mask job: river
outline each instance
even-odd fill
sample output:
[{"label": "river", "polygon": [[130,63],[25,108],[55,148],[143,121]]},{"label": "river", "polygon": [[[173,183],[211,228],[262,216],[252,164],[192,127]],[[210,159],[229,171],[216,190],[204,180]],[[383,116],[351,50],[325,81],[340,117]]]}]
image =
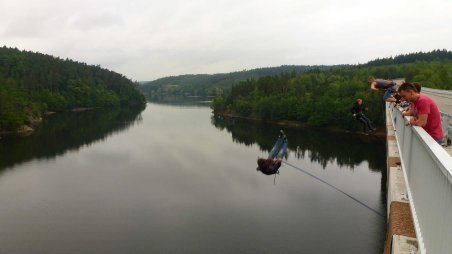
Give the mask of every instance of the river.
[{"label": "river", "polygon": [[275,253],[382,253],[387,220],[376,213],[385,214],[385,146],[384,139],[358,135],[309,129],[284,128],[289,140],[287,162],[295,167],[283,164],[277,176],[268,176],[256,171],[256,157],[266,157],[282,127],[263,123],[213,117],[209,108],[202,105],[170,105],[149,103],[144,111],[110,110],[58,114],[47,117],[39,129],[29,136],[8,136],[0,139],[0,253],[28,254],[79,253]]}]

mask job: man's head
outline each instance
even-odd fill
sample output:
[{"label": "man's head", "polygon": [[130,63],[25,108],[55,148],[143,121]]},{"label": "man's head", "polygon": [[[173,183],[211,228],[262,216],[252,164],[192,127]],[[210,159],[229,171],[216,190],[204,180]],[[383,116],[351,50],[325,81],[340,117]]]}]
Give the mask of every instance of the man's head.
[{"label": "man's head", "polygon": [[359,97],[356,101],[358,105],[361,105],[362,103],[362,99],[360,98]]},{"label": "man's head", "polygon": [[257,163],[259,167],[263,167],[266,163],[267,160],[262,158],[258,158]]},{"label": "man's head", "polygon": [[258,166],[257,170],[260,171],[266,171],[264,170],[268,169],[269,165],[269,159],[258,158],[257,162]]},{"label": "man's head", "polygon": [[368,83],[370,84],[374,82],[375,80],[376,79],[372,76],[368,76]]},{"label": "man's head", "polygon": [[412,102],[416,101],[419,96],[420,95],[416,86],[411,83],[403,83],[398,89],[399,94],[408,101],[411,102]]}]

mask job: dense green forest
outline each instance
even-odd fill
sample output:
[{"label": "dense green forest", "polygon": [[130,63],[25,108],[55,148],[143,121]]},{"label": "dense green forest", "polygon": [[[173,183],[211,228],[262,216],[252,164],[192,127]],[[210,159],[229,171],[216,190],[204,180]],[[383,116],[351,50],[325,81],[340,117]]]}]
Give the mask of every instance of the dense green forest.
[{"label": "dense green forest", "polygon": [[380,125],[384,123],[384,104],[382,98],[383,92],[370,91],[367,81],[367,76],[372,75],[378,78],[392,79],[403,78],[408,82],[415,81],[420,82],[423,86],[431,88],[452,89],[452,53],[445,50],[438,50],[427,53],[417,53],[372,61],[366,64],[353,66],[344,66],[327,70],[310,70],[302,74],[286,73],[242,81],[233,86],[229,92],[222,96],[216,97],[211,105],[215,113],[227,113],[258,118],[266,120],[292,120],[304,122],[314,126],[354,129],[361,127],[351,116],[350,109],[357,98],[362,98],[370,110],[366,113],[373,122]]},{"label": "dense green forest", "polygon": [[97,66],[93,66],[67,59],[65,60],[48,55],[20,50],[3,46],[0,50],[0,131],[13,130],[24,124],[29,124],[33,118],[38,118],[43,111],[63,111],[81,107],[86,108],[120,106],[145,106],[145,98],[137,88],[138,85],[122,75]]},{"label": "dense green forest", "polygon": [[370,61],[366,65],[371,66],[384,65],[397,64],[412,63],[418,61],[422,61],[443,60],[452,59],[452,51],[448,51],[444,49],[442,50],[436,50],[429,52],[420,52],[400,55],[393,57],[384,58],[380,58]]},{"label": "dense green forest", "polygon": [[148,98],[154,101],[169,100],[182,97],[197,96],[205,97],[210,96],[217,96],[222,95],[225,91],[229,91],[233,85],[241,81],[251,78],[259,78],[265,76],[271,76],[286,72],[304,73],[305,72],[312,69],[327,69],[331,67],[327,66],[305,66],[286,65],[278,67],[260,68],[229,73],[213,74],[182,75],[167,77],[148,82],[143,82],[140,88]]}]

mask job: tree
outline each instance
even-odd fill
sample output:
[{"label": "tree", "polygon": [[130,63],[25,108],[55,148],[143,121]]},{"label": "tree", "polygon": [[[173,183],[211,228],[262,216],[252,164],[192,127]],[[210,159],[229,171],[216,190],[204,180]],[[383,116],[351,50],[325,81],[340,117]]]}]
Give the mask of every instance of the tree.
[{"label": "tree", "polygon": [[90,66],[86,64],[73,61],[68,59],[64,60],[43,54],[2,47],[0,51],[0,72],[1,106],[0,110],[1,122],[0,130],[10,129],[27,122],[32,111],[39,115],[44,110],[57,111],[67,110],[77,107],[106,107],[124,105],[128,106],[133,105],[145,106],[145,98],[137,88],[136,84],[122,75],[102,68],[98,66]]}]

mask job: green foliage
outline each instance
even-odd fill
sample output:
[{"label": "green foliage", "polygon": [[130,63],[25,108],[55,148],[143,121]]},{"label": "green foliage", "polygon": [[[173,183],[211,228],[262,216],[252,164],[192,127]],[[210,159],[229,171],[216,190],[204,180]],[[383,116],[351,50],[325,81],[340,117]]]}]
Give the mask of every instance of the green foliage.
[{"label": "green foliage", "polygon": [[[389,59],[379,59],[363,65],[337,67],[326,70],[310,70],[300,74],[283,74],[242,81],[233,86],[227,94],[219,98],[214,99],[212,106],[214,112],[224,112],[233,113],[245,116],[252,116],[266,120],[297,120],[316,126],[355,129],[360,127],[351,115],[351,107],[357,98],[362,98],[369,110],[365,113],[373,122],[380,125],[384,124],[384,103],[382,99],[383,92],[371,91],[367,83],[367,76],[372,75],[378,78],[392,79],[403,78],[408,82],[419,82],[425,87],[444,89],[452,89],[452,52],[444,51],[434,51],[430,53],[417,53]],[[415,60],[417,55],[421,61]]]},{"label": "green foliage", "polygon": [[0,130],[13,130],[22,125],[26,123],[28,120],[26,112],[31,106],[27,99],[25,91],[12,87],[8,85],[2,85],[0,88]]},{"label": "green foliage", "polygon": [[222,96],[217,96],[212,102],[212,107],[215,111],[216,112],[223,112],[227,111],[225,98]]},{"label": "green foliage", "polygon": [[98,66],[92,66],[70,60],[65,60],[47,55],[19,50],[5,47],[0,47],[0,130],[10,130],[25,123],[31,114],[38,114],[43,111],[62,111],[80,107],[107,107],[123,105],[145,105],[145,99],[143,95],[137,88],[136,84],[122,75],[102,68]]},{"label": "green foliage", "polygon": [[261,77],[277,75],[284,73],[289,73],[286,75],[295,75],[299,73],[303,73],[312,69],[326,69],[331,67],[323,66],[306,66],[284,65],[286,66],[262,68],[229,73],[215,74],[210,75],[206,74],[186,75],[167,77],[144,83],[139,88],[152,100],[161,100],[162,98],[169,97],[199,96],[203,97],[210,96],[219,96],[230,91],[231,87],[243,81],[250,79],[256,79]]},{"label": "green foliage", "polygon": [[448,60],[452,60],[452,52],[445,49],[440,50],[434,50],[430,52],[420,52],[400,55],[393,57],[386,58],[373,60],[368,62],[365,66],[373,66],[386,65],[399,64],[412,63],[418,61],[427,61]]}]

